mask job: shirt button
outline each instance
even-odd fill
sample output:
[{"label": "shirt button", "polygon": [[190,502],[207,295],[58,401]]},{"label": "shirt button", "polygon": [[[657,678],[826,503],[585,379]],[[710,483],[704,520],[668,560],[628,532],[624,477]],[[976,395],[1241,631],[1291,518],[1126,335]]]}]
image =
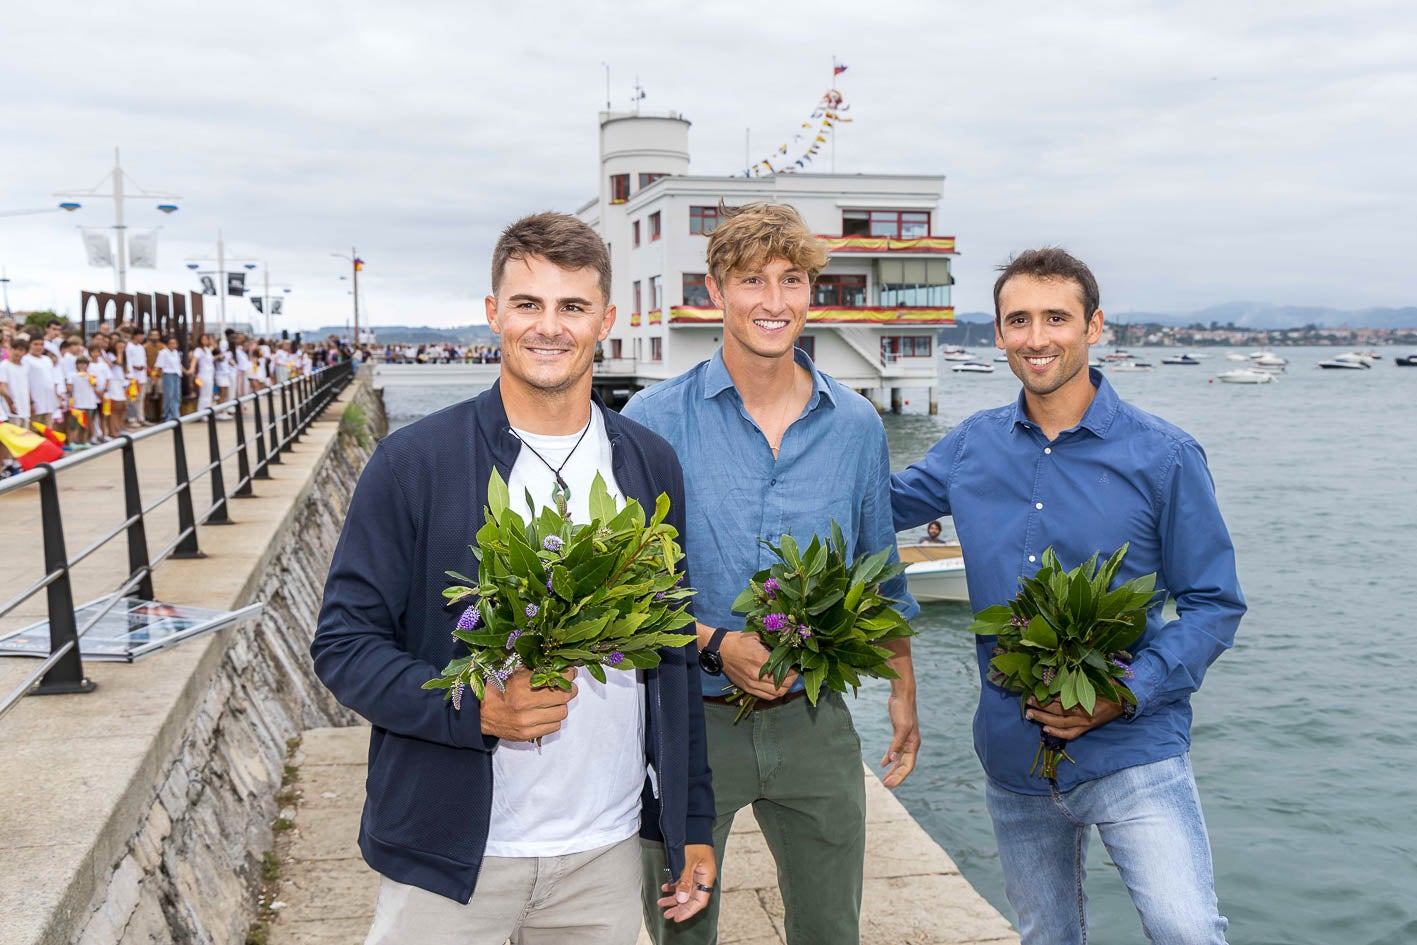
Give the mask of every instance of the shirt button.
[{"label": "shirt button", "polygon": [[1051,454],[1051,447],[1045,447],[1044,451],[1045,455]]},{"label": "shirt button", "polygon": [[1035,504],[1035,508],[1038,510],[1042,510],[1044,506],[1043,507],[1043,503],[1040,502]]},{"label": "shirt button", "polygon": [[1036,557],[1034,555],[1030,555],[1028,556],[1028,560],[1031,564],[1032,563],[1036,561]]},{"label": "shirt button", "polygon": [[775,485],[777,481],[774,477],[773,479],[770,480],[770,485]]}]

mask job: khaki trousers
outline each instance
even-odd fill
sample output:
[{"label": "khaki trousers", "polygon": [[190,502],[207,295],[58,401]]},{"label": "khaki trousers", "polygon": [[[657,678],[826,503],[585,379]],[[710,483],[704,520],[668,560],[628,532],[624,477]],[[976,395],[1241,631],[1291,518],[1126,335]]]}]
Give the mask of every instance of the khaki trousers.
[{"label": "khaki trousers", "polygon": [[466,905],[421,889],[383,877],[373,924],[364,945],[505,945],[634,945],[640,930],[640,844],[636,836],[600,849],[558,857],[524,858],[485,857],[473,896]]},{"label": "khaki trousers", "polygon": [[657,945],[712,945],[716,944],[721,889],[734,864],[723,862],[735,813],[750,803],[775,863],[784,909],[787,945],[853,945],[858,942],[865,853],[865,784],[860,745],[849,711],[840,694],[824,692],[815,709],[805,698],[753,712],[735,727],[736,707],[704,703],[706,738],[716,805],[714,844],[720,874],[706,909],[680,925],[665,921],[656,903],[666,864],[662,846],[643,843],[645,925]]}]

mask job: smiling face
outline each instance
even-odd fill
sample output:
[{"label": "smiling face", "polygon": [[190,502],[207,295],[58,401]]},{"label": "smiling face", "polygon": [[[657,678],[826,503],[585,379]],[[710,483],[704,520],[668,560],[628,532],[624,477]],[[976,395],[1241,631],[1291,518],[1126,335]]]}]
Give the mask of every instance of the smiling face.
[{"label": "smiling face", "polygon": [[770,359],[791,358],[793,346],[804,325],[811,298],[810,280],[807,271],[787,259],[778,257],[767,261],[760,266],[733,271],[725,275],[722,286],[710,275],[706,280],[712,302],[724,311],[724,345],[726,358],[756,357]]},{"label": "smiling face", "polygon": [[496,296],[488,296],[485,301],[488,323],[502,341],[501,376],[505,393],[517,396],[558,396],[585,386],[584,399],[589,399],[590,375],[596,343],[606,337],[615,319],[615,307],[606,305],[596,268],[565,269],[537,255],[508,259],[501,274]]},{"label": "smiling face", "polygon": [[996,324],[996,345],[1006,353],[1011,370],[1021,379],[1029,399],[1055,398],[1060,401],[1078,397],[1090,401],[1092,388],[1088,372],[1088,346],[1100,340],[1103,324],[1103,312],[1099,309],[1089,316],[1085,311],[1080,286],[1071,280],[1018,275],[1009,279],[999,293],[999,318]]}]

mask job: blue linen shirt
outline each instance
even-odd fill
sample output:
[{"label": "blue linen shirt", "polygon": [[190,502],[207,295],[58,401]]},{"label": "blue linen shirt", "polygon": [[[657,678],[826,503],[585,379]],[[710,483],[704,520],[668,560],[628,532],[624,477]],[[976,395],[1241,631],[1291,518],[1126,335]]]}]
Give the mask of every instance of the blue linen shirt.
[{"label": "blue linen shirt", "polygon": [[[741,630],[745,617],[731,613],[732,603],[754,574],[776,560],[758,538],[774,541],[788,532],[804,547],[815,533],[826,540],[834,518],[854,556],[891,547],[891,561],[897,560],[889,490],[889,455],[882,421],[869,401],[819,371],[802,350],[795,351],[796,361],[811,373],[813,390],[800,416],[787,428],[775,460],[763,432],[749,415],[725,365],[720,351],[681,375],[635,394],[622,413],[662,436],[674,447],[685,473],[686,534],[681,537],[697,594],[692,606],[697,619],[706,625]],[[882,584],[882,594],[898,601],[897,610],[908,620],[919,611],[902,575]],[[726,676],[701,675],[704,695],[722,694],[733,688]]]},{"label": "blue linen shirt", "polygon": [[[1130,542],[1118,580],[1128,580],[1151,572],[1176,605],[1177,619],[1165,621],[1160,602],[1149,612],[1146,631],[1132,649],[1134,678],[1127,683],[1139,700],[1136,718],[1107,723],[1070,742],[1068,752],[1076,761],[1059,765],[1057,783],[1061,791],[1131,766],[1175,757],[1189,749],[1190,694],[1198,689],[1208,666],[1231,645],[1245,605],[1237,579],[1233,546],[1218,506],[1203,450],[1186,432],[1121,400],[1099,371],[1092,370],[1095,398],[1079,424],[1050,441],[1026,415],[1022,391],[1015,404],[973,414],[938,442],[921,461],[891,478],[895,527],[904,530],[942,515],[952,515],[966,561],[966,575],[973,611],[1008,602],[1017,594],[1019,577],[1034,575],[1050,545],[1065,568],[1074,568],[1100,550],[1103,558]],[[1040,726],[1023,718],[1018,695],[995,686],[986,679],[995,637],[980,637],[976,643],[982,695],[974,719],[975,748],[987,773],[1009,790],[1027,794],[1048,794],[1048,781],[1029,773],[1040,739]]]}]

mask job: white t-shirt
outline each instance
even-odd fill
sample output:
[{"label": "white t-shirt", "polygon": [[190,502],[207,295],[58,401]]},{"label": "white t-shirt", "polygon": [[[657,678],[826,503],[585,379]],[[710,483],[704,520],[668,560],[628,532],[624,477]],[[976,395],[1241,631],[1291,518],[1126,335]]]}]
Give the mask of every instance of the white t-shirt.
[{"label": "white t-shirt", "polygon": [[6,384],[8,393],[13,405],[13,410],[7,404],[7,408],[15,417],[28,418],[31,414],[31,406],[28,369],[24,364],[17,364],[9,360],[0,362],[0,380]]},{"label": "white t-shirt", "polygon": [[97,386],[97,376],[86,371],[74,374],[73,408],[82,410],[95,409],[99,406],[99,395],[102,391]]},{"label": "white t-shirt", "polygon": [[109,397],[109,389],[110,381],[114,372],[114,368],[101,358],[90,363],[89,371],[94,380],[96,394],[100,397]]},{"label": "white t-shirt", "polygon": [[141,383],[145,380],[147,369],[147,352],[143,345],[132,342],[126,344],[125,359],[128,377],[136,379]]},{"label": "white t-shirt", "polygon": [[164,348],[157,355],[155,367],[164,374],[182,374],[184,370],[182,363],[182,358],[179,352],[170,348]]},{"label": "white t-shirt", "polygon": [[63,341],[62,337],[44,339],[43,346],[46,350],[51,352],[57,357],[62,355]]},{"label": "white t-shirt", "polygon": [[28,377],[29,393],[34,405],[33,417],[44,417],[52,413],[58,408],[54,375],[55,367],[46,355],[35,356],[27,354],[22,357],[22,364],[26,369]]},{"label": "white t-shirt", "polygon": [[[635,836],[640,826],[640,797],[646,775],[644,744],[645,692],[638,671],[606,669],[607,683],[602,685],[582,669],[577,676],[578,693],[570,703],[560,730],[544,738],[541,747],[529,742],[500,741],[493,753],[493,797],[486,855],[504,857],[561,856],[602,847]],[[620,495],[613,477],[611,449],[600,410],[592,408],[591,428],[572,454],[580,432],[569,436],[543,436],[520,430],[516,433],[555,467],[566,461],[562,474],[570,489],[569,509],[574,523],[589,521],[589,493],[596,471],[602,475],[614,496]],[[526,518],[525,495],[528,489],[539,508],[551,505],[555,476],[529,449],[522,447],[507,483],[514,507]]]}]

